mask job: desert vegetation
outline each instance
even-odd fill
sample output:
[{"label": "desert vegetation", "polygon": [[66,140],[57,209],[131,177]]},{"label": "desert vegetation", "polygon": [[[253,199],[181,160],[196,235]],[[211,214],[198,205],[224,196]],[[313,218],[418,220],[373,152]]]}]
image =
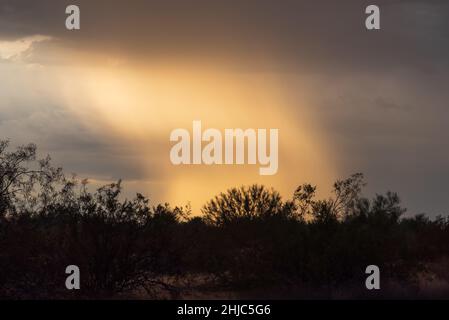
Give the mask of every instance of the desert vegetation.
[{"label": "desert vegetation", "polygon": [[[139,193],[131,201],[121,196],[122,186],[120,181],[89,192],[88,182],[64,174],[63,169],[52,167],[50,158],[37,159],[35,145],[22,146],[11,151],[6,140],[0,143],[0,299],[110,299],[146,298],[153,299],[213,298],[328,298],[449,297],[447,288],[449,251],[449,220],[445,217],[430,218],[425,215],[407,216],[396,193],[387,192],[368,199],[362,196],[364,182],[363,175],[359,173],[334,183],[332,196],[327,199],[317,199],[315,185],[301,184],[286,201],[276,191],[261,185],[244,186],[227,190],[205,204],[200,215],[192,213],[189,207],[173,207],[168,204],[153,204]],[[373,293],[364,289],[366,265],[378,265],[382,275],[382,289]],[[66,265],[78,265],[81,271],[81,289],[70,291],[64,287]],[[432,283],[439,283],[439,289],[433,288]],[[429,285],[423,290],[423,282]]]}]

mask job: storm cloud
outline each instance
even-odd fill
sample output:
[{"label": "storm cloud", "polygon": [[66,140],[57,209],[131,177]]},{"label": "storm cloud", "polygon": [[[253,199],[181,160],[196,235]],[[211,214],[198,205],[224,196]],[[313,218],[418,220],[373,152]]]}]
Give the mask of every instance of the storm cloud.
[{"label": "storm cloud", "polygon": [[115,0],[77,1],[81,9],[82,26],[79,32],[70,32],[65,29],[65,8],[71,1],[44,0],[40,1],[2,0],[0,6],[0,38],[14,39],[39,34],[51,36],[74,48],[108,51],[143,59],[162,57],[207,57],[232,62],[234,66],[253,70],[280,69],[285,71],[350,69],[363,70],[399,68],[416,68],[429,71],[446,64],[449,48],[449,3],[445,1],[405,1],[380,0],[375,2],[381,9],[381,32],[369,32],[364,27],[365,9],[372,1],[349,0],[345,1],[282,1],[264,0],[255,2],[246,0],[240,1],[145,1],[139,0],[128,2]]},{"label": "storm cloud", "polygon": [[[96,126],[79,120],[65,104],[67,100],[43,87],[36,86],[36,75],[21,77],[13,65],[19,61],[24,65],[71,66],[81,55],[86,66],[107,58],[124,64],[154,66],[163,61],[190,61],[196,64],[220,65],[231,73],[251,74],[262,79],[267,74],[277,77],[285,99],[290,101],[288,110],[278,110],[299,121],[301,114],[298,106],[306,104],[318,131],[335,149],[328,161],[337,167],[340,177],[359,170],[368,174],[368,192],[391,189],[399,192],[412,213],[426,211],[431,214],[444,213],[449,207],[445,185],[449,178],[449,85],[449,3],[445,1],[380,0],[318,1],[248,1],[156,1],[80,0],[75,2],[81,8],[81,31],[65,30],[65,9],[72,1],[44,0],[40,1],[0,0],[0,43],[11,43],[38,38],[16,56],[0,45],[1,88],[0,105],[0,133],[18,141],[26,141],[30,137],[36,137],[47,150],[60,155],[59,159],[72,169],[89,175],[145,181],[164,178],[163,170],[155,169],[151,173],[141,168],[143,155],[109,132],[96,130]],[[381,31],[367,31],[364,26],[366,6],[374,3],[381,8]],[[163,151],[165,141],[151,140],[155,155]],[[77,102],[79,110],[91,102],[87,99]]]}]

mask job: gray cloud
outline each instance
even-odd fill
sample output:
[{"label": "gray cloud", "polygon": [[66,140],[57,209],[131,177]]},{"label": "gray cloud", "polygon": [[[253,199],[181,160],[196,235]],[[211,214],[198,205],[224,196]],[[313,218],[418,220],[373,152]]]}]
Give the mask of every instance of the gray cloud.
[{"label": "gray cloud", "polygon": [[75,172],[85,176],[107,179],[117,179],[122,178],[128,180],[156,178],[156,175],[149,177],[147,171],[139,165],[139,151],[128,147],[125,141],[116,140],[112,141],[106,132],[103,136],[97,132],[93,132],[77,121],[76,117],[65,111],[63,107],[49,104],[44,106],[35,101],[33,107],[17,105],[9,103],[10,108],[3,107],[5,103],[1,103],[0,114],[1,119],[0,126],[0,137],[11,138],[14,145],[34,142],[39,146],[41,155],[49,153],[58,165],[62,165],[69,172]]},{"label": "gray cloud", "polygon": [[[338,162],[342,176],[360,170],[368,174],[370,192],[391,189],[399,191],[413,212],[426,211],[439,214],[449,207],[445,184],[449,177],[449,108],[449,2],[444,0],[375,0],[381,9],[381,31],[369,32],[364,29],[364,8],[373,1],[361,0],[335,1],[246,1],[190,1],[172,0],[156,1],[80,0],[76,2],[81,8],[81,31],[69,32],[64,27],[65,7],[74,1],[48,0],[35,1],[15,0],[0,0],[0,40],[11,40],[38,34],[50,36],[58,40],[35,44],[27,59],[31,62],[48,64],[67,63],[64,58],[51,56],[51,52],[60,46],[73,51],[97,52],[125,57],[129,61],[156,63],[161,59],[209,61],[227,65],[238,71],[264,72],[271,71],[281,74],[294,102],[306,100],[323,134],[337,149],[336,158],[328,161]],[[24,142],[35,136],[70,169],[82,173],[132,179],[160,177],[156,173],[150,177],[139,165],[140,153],[120,141],[111,142],[111,136],[91,132],[74,118],[55,111],[59,101],[24,101],[13,97],[0,106],[0,135],[12,134]],[[8,96],[7,90],[0,88],[0,97]],[[290,80],[290,74],[301,79],[298,83]],[[155,145],[155,151],[162,149]]]},{"label": "gray cloud", "polygon": [[39,70],[23,71],[24,68],[16,66],[10,63],[2,63],[0,67],[2,85],[0,89],[0,139],[10,139],[14,146],[33,142],[38,145],[42,156],[49,153],[58,165],[62,165],[68,172],[74,172],[94,178],[111,179],[117,179],[121,178],[129,180],[142,179],[159,179],[159,174],[150,174],[143,165],[142,156],[142,150],[130,146],[127,141],[102,128],[103,131],[95,130],[80,119],[66,106],[66,102],[59,93],[53,91],[52,82],[48,83],[51,77],[43,76]]},{"label": "gray cloud", "polygon": [[82,29],[76,32],[66,31],[64,25],[64,9],[71,1],[44,0],[40,1],[2,0],[0,7],[0,36],[8,38],[25,36],[38,33],[57,37],[71,47],[122,54],[139,59],[175,57],[194,58],[198,56],[229,62],[234,66],[254,71],[270,69],[290,71],[323,71],[353,69],[362,71],[368,69],[413,68],[430,71],[447,64],[446,58],[449,54],[449,3],[445,1],[405,1],[378,0],[382,15],[382,30],[378,32],[367,32],[364,27],[364,9],[371,1],[350,0],[344,1],[285,1],[263,0],[256,3],[252,1],[134,1],[77,1],[81,8],[82,18]]},{"label": "gray cloud", "polygon": [[[448,91],[443,89],[449,81],[449,74],[442,69],[438,72],[426,75],[410,74],[402,74],[395,72],[376,74],[354,74],[336,81],[332,77],[324,76],[308,84],[305,90],[308,96],[307,102],[312,106],[327,141],[331,141],[337,150],[335,158],[328,161],[338,161],[341,175],[347,175],[355,171],[360,171],[366,174],[369,182],[367,191],[372,193],[389,190],[398,191],[411,213],[427,212],[433,214],[448,214],[449,200],[442,190],[446,190],[447,179],[449,178],[449,124]],[[331,86],[323,85],[332,82]]]}]

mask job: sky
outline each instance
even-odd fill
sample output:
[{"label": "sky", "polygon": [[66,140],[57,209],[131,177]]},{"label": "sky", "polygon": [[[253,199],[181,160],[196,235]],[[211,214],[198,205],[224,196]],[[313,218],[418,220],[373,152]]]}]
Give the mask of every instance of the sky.
[{"label": "sky", "polygon": [[[169,202],[174,205],[191,204],[195,215],[207,200],[230,187],[259,183],[275,188],[286,198],[290,198],[297,185],[308,182],[318,185],[320,196],[328,196],[333,182],[356,172],[364,172],[368,184],[365,190],[367,196],[391,190],[398,192],[410,214],[425,212],[431,215],[448,214],[449,148],[449,2],[436,0],[408,1],[391,0],[305,1],[244,0],[236,1],[122,1],[0,0],[0,139],[9,138],[14,146],[34,141],[42,154],[49,153],[56,164],[82,178],[89,178],[93,187],[123,178],[127,196],[140,191],[154,202]],[[215,166],[173,166],[170,161],[170,132],[177,128],[191,129],[193,120],[201,120],[204,128],[279,128],[279,170],[275,176],[260,176],[255,165]],[[381,30],[368,32],[365,27],[365,7],[370,4],[379,5],[381,12]],[[76,3],[81,9],[81,30],[70,31],[65,28],[65,7]]]}]

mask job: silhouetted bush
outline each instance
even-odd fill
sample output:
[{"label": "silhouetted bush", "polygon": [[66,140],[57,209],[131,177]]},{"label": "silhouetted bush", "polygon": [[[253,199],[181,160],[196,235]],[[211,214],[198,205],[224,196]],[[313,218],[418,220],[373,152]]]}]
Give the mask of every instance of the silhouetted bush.
[{"label": "silhouetted bush", "polygon": [[[327,298],[340,288],[360,288],[364,286],[366,266],[372,264],[380,266],[383,280],[414,288],[422,275],[436,275],[447,280],[447,275],[435,266],[449,258],[449,219],[441,217],[432,220],[424,215],[405,217],[397,194],[391,192],[369,199],[362,197],[363,175],[357,174],[334,184],[333,196],[328,199],[315,199],[316,187],[309,184],[302,185],[296,189],[291,200],[283,200],[277,192],[259,185],[231,189],[208,202],[203,209],[203,216],[191,216],[190,208],[172,208],[168,204],[151,206],[146,198],[138,193],[133,200],[123,199],[121,181],[100,188],[93,193],[88,191],[87,182],[65,177],[61,169],[52,167],[50,159],[36,160],[36,146],[29,145],[8,153],[8,142],[0,142],[0,298],[130,298],[134,297],[177,298],[200,292],[207,295],[217,292],[255,292],[251,297],[304,297],[320,291]],[[65,267],[72,264],[79,266],[82,280],[81,290],[70,291],[65,288]]]}]

